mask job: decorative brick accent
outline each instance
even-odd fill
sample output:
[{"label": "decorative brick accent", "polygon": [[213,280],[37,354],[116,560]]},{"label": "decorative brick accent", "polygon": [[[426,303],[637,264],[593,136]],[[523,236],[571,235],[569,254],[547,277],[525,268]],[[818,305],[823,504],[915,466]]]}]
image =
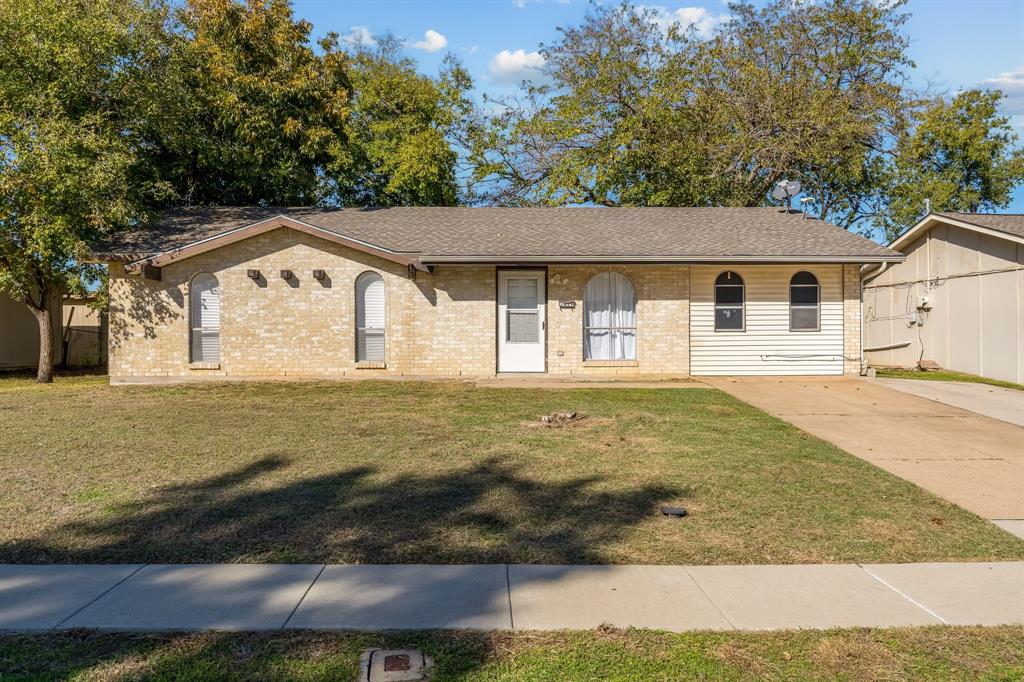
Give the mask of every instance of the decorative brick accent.
[{"label": "decorative brick accent", "polygon": [[848,264],[843,266],[844,341],[843,345],[844,361],[844,374],[859,375],[861,371],[861,336],[862,314],[860,266],[855,264]]}]

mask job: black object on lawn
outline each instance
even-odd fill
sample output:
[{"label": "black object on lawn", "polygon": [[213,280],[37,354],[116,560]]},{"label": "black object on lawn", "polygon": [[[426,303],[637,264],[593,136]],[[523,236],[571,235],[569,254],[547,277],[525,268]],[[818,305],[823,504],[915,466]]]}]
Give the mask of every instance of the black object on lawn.
[{"label": "black object on lawn", "polygon": [[675,517],[683,517],[687,516],[688,512],[685,508],[681,507],[666,506],[661,508],[661,511],[663,515]]}]

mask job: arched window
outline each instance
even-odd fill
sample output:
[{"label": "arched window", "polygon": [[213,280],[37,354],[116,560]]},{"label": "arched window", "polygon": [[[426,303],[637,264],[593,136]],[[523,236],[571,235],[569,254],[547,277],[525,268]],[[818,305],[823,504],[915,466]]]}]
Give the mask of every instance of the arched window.
[{"label": "arched window", "polygon": [[584,291],[584,360],[636,360],[636,297],[634,288],[628,279],[620,273],[604,272],[593,277],[587,284]]},{"label": "arched window", "polygon": [[356,279],[356,362],[384,362],[385,354],[385,288],[383,278],[377,272],[364,272]]},{"label": "arched window", "polygon": [[734,272],[727,271],[720,274],[715,281],[715,331],[744,331],[744,323],[745,288],[742,278]]},{"label": "arched window", "polygon": [[819,282],[813,274],[805,271],[795,273],[790,282],[790,331],[820,331],[820,289]]},{"label": "arched window", "polygon": [[189,291],[190,301],[190,362],[215,363],[220,362],[220,291],[218,279],[210,273],[199,273],[192,279]]}]

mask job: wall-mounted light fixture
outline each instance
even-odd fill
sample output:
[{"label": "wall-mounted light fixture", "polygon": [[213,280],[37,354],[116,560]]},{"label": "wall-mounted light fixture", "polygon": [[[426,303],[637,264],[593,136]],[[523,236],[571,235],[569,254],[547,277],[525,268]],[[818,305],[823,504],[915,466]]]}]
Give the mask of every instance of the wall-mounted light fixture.
[{"label": "wall-mounted light fixture", "polygon": [[283,269],[280,273],[281,278],[285,280],[291,280],[293,276],[293,272],[291,270]]},{"label": "wall-mounted light fixture", "polygon": [[261,272],[257,269],[247,269],[247,277],[253,280],[259,280],[261,277]]},{"label": "wall-mounted light fixture", "polygon": [[319,281],[323,281],[327,275],[325,270],[321,269],[314,269],[312,274],[315,279]]}]

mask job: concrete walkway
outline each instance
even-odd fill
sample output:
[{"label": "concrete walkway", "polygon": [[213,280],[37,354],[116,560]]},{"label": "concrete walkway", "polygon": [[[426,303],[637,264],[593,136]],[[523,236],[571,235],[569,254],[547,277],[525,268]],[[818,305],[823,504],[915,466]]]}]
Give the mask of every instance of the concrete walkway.
[{"label": "concrete walkway", "polygon": [[745,630],[948,624],[1024,624],[1024,562],[875,565],[680,566],[407,565],[0,565],[0,630],[31,631],[78,628],[113,630],[275,630],[284,629],[359,630],[464,628],[506,630],[588,629],[604,624],[673,630]]},{"label": "concrete walkway", "polygon": [[922,380],[916,379],[878,378],[876,381],[883,386],[996,419],[1024,427],[1024,391],[978,383]]},{"label": "concrete walkway", "polygon": [[[1024,520],[1024,428],[978,414],[888,388],[875,380],[852,378],[741,377],[704,379],[710,384],[886,470],[920,486],[983,517],[994,520]],[[1021,524],[1002,526],[1011,532]]]}]

